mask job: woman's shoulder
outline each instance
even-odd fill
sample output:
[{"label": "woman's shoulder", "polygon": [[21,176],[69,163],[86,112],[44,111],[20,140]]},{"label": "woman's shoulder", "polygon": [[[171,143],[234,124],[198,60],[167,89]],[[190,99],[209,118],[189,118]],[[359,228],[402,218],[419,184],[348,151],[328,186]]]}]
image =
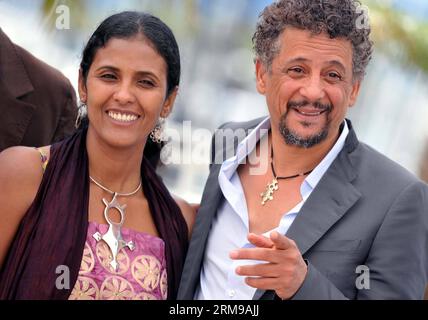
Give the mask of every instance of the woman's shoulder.
[{"label": "woman's shoulder", "polygon": [[4,206],[0,213],[0,218],[2,222],[0,225],[0,267],[15,234],[21,220],[33,202],[39,188],[43,174],[43,170],[41,164],[41,156],[38,150],[34,148],[24,147],[12,147],[0,152],[0,202]]},{"label": "woman's shoulder", "polygon": [[0,152],[0,173],[8,175],[19,175],[19,177],[26,176],[31,176],[36,175],[42,173],[41,168],[41,164],[44,159],[44,157],[48,158],[50,153],[50,146],[46,146],[38,148],[19,146],[14,146],[16,147],[11,147]]},{"label": "woman's shoulder", "polygon": [[197,209],[197,205],[192,205],[183,199],[175,195],[173,195],[173,197],[180,209],[187,224],[189,232],[189,239],[191,234],[196,216]]},{"label": "woman's shoulder", "polygon": [[29,147],[16,146],[6,149],[0,153],[0,181],[4,181],[6,183],[0,185],[0,189],[2,192],[6,192],[6,188],[9,192],[19,191],[24,197],[26,192],[33,193],[38,190],[43,174],[43,162],[42,151],[46,158],[49,156],[49,146],[43,147],[38,149]]}]

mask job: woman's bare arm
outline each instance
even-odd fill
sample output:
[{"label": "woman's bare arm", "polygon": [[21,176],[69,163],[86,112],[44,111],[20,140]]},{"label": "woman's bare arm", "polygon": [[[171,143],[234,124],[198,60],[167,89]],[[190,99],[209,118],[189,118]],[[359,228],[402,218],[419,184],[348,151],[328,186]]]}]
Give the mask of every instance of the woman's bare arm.
[{"label": "woman's bare arm", "polygon": [[183,215],[186,221],[188,227],[189,233],[188,235],[190,239],[196,215],[196,211],[194,206],[192,206],[185,201],[185,200],[178,197],[174,195],[174,199],[180,208]]},{"label": "woman's bare arm", "polygon": [[0,203],[2,207],[0,211],[0,269],[8,251],[15,234],[24,215],[34,200],[42,179],[43,173],[41,162],[40,153],[33,148],[23,147],[13,147],[0,152]]}]

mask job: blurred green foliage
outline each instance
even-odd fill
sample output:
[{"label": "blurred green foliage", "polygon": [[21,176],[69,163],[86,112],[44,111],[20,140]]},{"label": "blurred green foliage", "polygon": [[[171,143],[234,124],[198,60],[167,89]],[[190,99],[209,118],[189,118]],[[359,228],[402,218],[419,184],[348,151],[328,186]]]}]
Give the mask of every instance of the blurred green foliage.
[{"label": "blurred green foliage", "polygon": [[418,67],[426,73],[428,73],[428,21],[424,20],[419,20],[415,17],[394,9],[383,1],[367,0],[363,2],[369,7],[370,22],[372,27],[372,35],[376,48],[405,64],[412,64]]},{"label": "blurred green foliage", "polygon": [[61,5],[66,5],[70,9],[70,13],[79,13],[77,14],[70,14],[70,23],[72,27],[83,28],[88,25],[88,21],[87,4],[85,0],[43,0],[41,3],[41,9],[43,13],[44,19],[44,24],[46,25],[47,29],[51,31],[55,29],[55,25],[57,17],[56,8]]},{"label": "blurred green foliage", "polygon": [[[403,12],[397,11],[390,6],[387,1],[371,0],[362,0],[363,4],[368,6],[369,10],[370,21],[372,28],[372,35],[376,48],[404,64],[411,64],[418,67],[428,74],[428,21],[424,20],[420,20]],[[151,12],[166,20],[173,30],[178,33],[191,35],[195,35],[198,31],[200,24],[196,0],[183,0],[179,7],[176,1],[168,0],[161,1],[153,1],[153,7],[150,8]],[[80,14],[70,14],[72,28],[82,29],[86,27],[91,23],[87,10],[87,2],[84,0],[43,0],[41,8],[46,19],[48,28],[54,29],[56,16],[55,11],[56,7],[62,4],[66,5],[70,8],[70,12],[77,12]],[[135,9],[139,10],[139,1],[135,1]]]}]

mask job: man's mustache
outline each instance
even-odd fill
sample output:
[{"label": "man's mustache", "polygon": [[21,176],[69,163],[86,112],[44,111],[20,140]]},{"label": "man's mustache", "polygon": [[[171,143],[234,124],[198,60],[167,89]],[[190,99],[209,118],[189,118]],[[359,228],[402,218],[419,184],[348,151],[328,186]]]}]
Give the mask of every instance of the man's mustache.
[{"label": "man's mustache", "polygon": [[332,110],[332,108],[333,108],[331,104],[323,104],[319,102],[314,102],[312,103],[306,100],[302,100],[304,101],[289,101],[287,105],[287,107],[288,109],[293,108],[298,108],[302,107],[311,106],[314,108],[328,112]]}]

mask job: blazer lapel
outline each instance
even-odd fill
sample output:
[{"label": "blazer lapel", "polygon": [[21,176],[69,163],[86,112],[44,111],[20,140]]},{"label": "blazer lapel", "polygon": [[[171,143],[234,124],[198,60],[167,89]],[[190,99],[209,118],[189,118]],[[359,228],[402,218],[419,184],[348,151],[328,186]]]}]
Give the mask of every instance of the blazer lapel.
[{"label": "blazer lapel", "polygon": [[204,249],[205,245],[211,225],[213,219],[215,215],[220,201],[222,197],[222,193],[220,187],[218,183],[218,177],[221,166],[220,164],[214,164],[212,168],[208,179],[206,185],[202,200],[201,201],[201,205],[198,211],[193,231],[192,240],[190,244],[189,251],[192,252],[192,249]]},{"label": "blazer lapel", "polygon": [[286,236],[294,240],[303,256],[354,204],[361,197],[361,193],[353,186],[352,181],[356,178],[356,174],[349,156],[355,149],[358,144],[358,141],[349,121],[350,131],[346,140],[344,147],[330,167],[324,175],[303,206],[301,210],[288,230]]},{"label": "blazer lapel", "polygon": [[6,79],[2,85],[15,97],[18,98],[33,91],[34,89],[21,57],[18,55],[16,46],[11,41],[1,29],[0,30],[0,79]]},{"label": "blazer lapel", "polygon": [[35,108],[35,106],[15,98],[6,88],[4,88],[2,79],[0,79],[0,114],[4,115],[0,121],[0,151],[11,146],[20,145],[26,131],[27,127],[32,119]]},{"label": "blazer lapel", "polygon": [[199,280],[202,261],[204,256],[204,252],[206,245],[207,238],[209,233],[212,221],[215,215],[221,199],[222,195],[218,182],[218,176],[221,165],[219,164],[213,164],[207,181],[201,202],[201,205],[198,211],[193,229],[190,243],[188,248],[187,255],[182,274],[177,299],[182,300],[192,300]]},{"label": "blazer lapel", "polygon": [[6,117],[0,119],[0,135],[2,138],[0,144],[0,151],[8,147],[16,145],[20,145],[34,112],[36,106],[18,99],[34,91],[34,89],[21,57],[18,54],[15,46],[0,28],[0,113]]},{"label": "blazer lapel", "polygon": [[[210,173],[204,189],[200,207],[198,211],[192,233],[185,264],[183,270],[177,299],[192,299],[199,280],[201,267],[205,249],[211,225],[223,196],[218,180],[219,174],[223,161],[229,153],[235,155],[237,147],[240,141],[238,138],[232,145],[228,145],[227,149],[219,147],[213,157],[213,163],[210,168]],[[253,128],[262,121],[262,117],[253,121],[249,122],[245,129],[247,130]]]},{"label": "blazer lapel", "polygon": [[338,159],[333,164],[306,202],[285,235],[294,240],[303,255],[349,210],[361,196],[361,194],[351,183],[344,174],[340,167],[344,165],[346,155],[342,152]]},{"label": "blazer lapel", "polygon": [[[285,235],[295,241],[302,255],[304,255],[335,223],[339,221],[361,196],[361,193],[350,183],[355,179],[356,175],[349,157],[351,153],[359,143],[350,123],[348,122],[350,129],[345,145],[343,149],[322,178],[305,203]],[[257,290],[252,299],[272,299],[274,296],[274,291]]]}]

